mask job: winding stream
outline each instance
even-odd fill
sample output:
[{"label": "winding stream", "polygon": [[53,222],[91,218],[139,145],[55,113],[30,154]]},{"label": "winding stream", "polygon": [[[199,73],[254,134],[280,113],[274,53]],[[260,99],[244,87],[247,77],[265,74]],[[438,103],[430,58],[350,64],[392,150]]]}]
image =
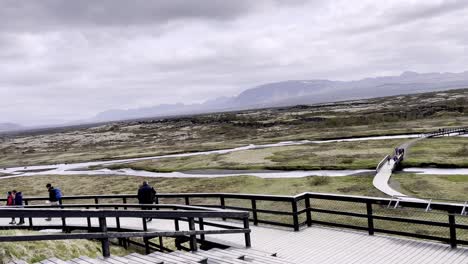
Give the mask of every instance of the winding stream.
[{"label": "winding stream", "polygon": [[176,154],[136,158],[105,161],[98,161],[67,164],[43,165],[36,166],[4,168],[0,173],[10,174],[2,179],[24,176],[47,175],[122,175],[129,176],[162,177],[185,178],[190,177],[207,178],[246,175],[250,175],[262,178],[297,178],[311,176],[328,176],[333,177],[346,176],[372,172],[374,170],[326,170],[304,171],[278,171],[256,172],[252,173],[247,171],[238,173],[184,173],[180,172],[164,173],[158,173],[147,171],[138,171],[130,169],[114,170],[105,169],[93,170],[88,170],[89,167],[96,166],[103,166],[115,164],[122,164],[141,161],[168,158],[173,158],[215,154],[223,154],[240,151],[247,150],[277,147],[313,144],[318,144],[340,142],[346,142],[378,140],[416,138],[420,137],[420,134],[412,134],[408,135],[403,135],[381,136],[353,138],[315,141],[308,140],[296,141],[288,141],[270,144],[258,145],[251,144],[246,146],[228,149],[199,152]]}]

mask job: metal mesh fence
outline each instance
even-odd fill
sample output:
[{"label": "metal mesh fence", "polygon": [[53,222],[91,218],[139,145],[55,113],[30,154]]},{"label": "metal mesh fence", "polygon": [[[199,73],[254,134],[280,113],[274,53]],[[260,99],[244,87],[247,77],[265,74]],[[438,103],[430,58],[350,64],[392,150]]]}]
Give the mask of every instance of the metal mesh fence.
[{"label": "metal mesh fence", "polygon": [[[334,211],[343,212],[353,213],[366,214],[367,211],[365,203],[360,203],[348,201],[342,201],[321,199],[312,198],[311,201],[311,208],[316,209],[330,210]],[[330,213],[322,212],[318,212],[312,211],[312,220],[318,221],[337,224],[348,225],[359,227],[368,227],[367,217],[356,217],[352,216],[340,215]]]},{"label": "metal mesh fence", "polygon": [[[420,220],[441,223],[448,223],[448,214],[446,211],[434,210],[425,211],[424,209],[420,209],[400,207],[395,208],[391,207],[387,207],[387,205],[374,205],[373,208],[374,215],[379,216],[383,216],[406,219]],[[448,227],[443,227],[427,224],[417,224],[384,220],[374,220],[374,225],[376,229],[384,229],[386,230],[403,232],[420,235],[425,235],[446,238],[450,238],[450,231]]]}]

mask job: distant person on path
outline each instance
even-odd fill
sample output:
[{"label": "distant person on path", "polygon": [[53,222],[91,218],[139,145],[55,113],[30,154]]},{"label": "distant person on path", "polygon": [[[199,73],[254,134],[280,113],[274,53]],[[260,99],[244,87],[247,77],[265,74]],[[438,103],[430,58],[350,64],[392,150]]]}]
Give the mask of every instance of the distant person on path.
[{"label": "distant person on path", "polygon": [[[15,199],[13,194],[10,190],[7,194],[7,201],[6,205],[9,206],[14,206],[15,204],[14,199]],[[15,218],[12,218],[10,223],[8,224],[16,224]]]},{"label": "distant person on path", "polygon": [[[14,198],[14,205],[17,207],[23,208],[23,199],[22,192],[18,192],[15,190],[12,191]],[[20,220],[18,224],[16,225],[22,225],[26,222],[24,222],[24,217],[20,217]]]},{"label": "distant person on path", "polygon": [[[144,181],[142,185],[139,187],[138,192],[138,200],[140,204],[153,204],[155,198],[156,192],[156,191],[153,187],[149,185],[147,181]],[[144,210],[151,210],[151,208],[143,207],[141,208]],[[148,222],[152,221],[152,218],[147,218],[146,221]]]},{"label": "distant person on path", "polygon": [[[58,205],[60,205],[62,196],[61,192],[59,188],[54,188],[49,182],[46,186],[46,187],[48,190],[49,194],[49,198],[48,202],[49,202],[51,206]],[[51,221],[51,217],[47,217],[49,218],[46,218],[46,221]]]},{"label": "distant person on path", "polygon": [[390,156],[387,156],[387,161],[389,165],[391,160]]}]

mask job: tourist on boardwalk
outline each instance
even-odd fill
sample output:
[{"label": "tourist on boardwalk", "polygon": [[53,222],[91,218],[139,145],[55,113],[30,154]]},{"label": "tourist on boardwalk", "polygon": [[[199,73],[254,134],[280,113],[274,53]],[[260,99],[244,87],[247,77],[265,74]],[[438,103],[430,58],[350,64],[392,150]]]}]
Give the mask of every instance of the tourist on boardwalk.
[{"label": "tourist on boardwalk", "polygon": [[[153,204],[155,198],[156,192],[156,191],[153,187],[149,185],[147,181],[144,181],[142,185],[139,187],[138,192],[138,200],[140,204]],[[146,207],[142,207],[143,210],[151,210],[151,208]],[[149,222],[152,221],[152,218],[148,218],[145,220]]]},{"label": "tourist on boardwalk", "polygon": [[[47,187],[49,193],[49,197],[48,202],[49,202],[51,206],[53,206],[61,204],[61,200],[62,196],[60,189],[56,188],[54,188],[49,182],[46,186],[46,189]],[[49,218],[46,218],[46,221],[51,221],[51,217],[47,217]]]},{"label": "tourist on boardwalk", "polygon": [[[13,194],[10,190],[7,194],[7,201],[6,205],[9,206],[14,206],[15,204],[14,199],[15,199]],[[8,224],[16,224],[15,219],[16,218],[12,218],[11,222]]]},{"label": "tourist on boardwalk", "polygon": [[[15,190],[12,191],[14,198],[14,203],[16,207],[24,208],[23,207],[23,199],[22,192],[18,192]],[[22,225],[26,222],[24,222],[24,217],[20,217],[20,221],[19,221],[18,225]]]}]

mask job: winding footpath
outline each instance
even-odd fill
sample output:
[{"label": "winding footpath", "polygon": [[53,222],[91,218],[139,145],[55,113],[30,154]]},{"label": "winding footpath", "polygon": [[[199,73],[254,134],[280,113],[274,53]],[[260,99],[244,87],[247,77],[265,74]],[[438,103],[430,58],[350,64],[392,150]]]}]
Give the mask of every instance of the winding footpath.
[{"label": "winding footpath", "polygon": [[[390,179],[397,163],[392,158],[387,163],[386,156],[378,166],[376,172],[377,172],[373,180],[374,187],[386,194],[400,200],[422,202],[426,202],[428,201],[416,198],[410,197],[393,189],[389,184]],[[422,135],[420,137],[404,143],[397,148],[404,149],[403,156],[400,160],[404,160],[408,155],[408,149],[413,145],[419,141],[433,136],[432,134]],[[457,133],[449,132],[446,134],[442,134],[439,136],[460,136],[464,137],[467,135],[462,135]]]}]

